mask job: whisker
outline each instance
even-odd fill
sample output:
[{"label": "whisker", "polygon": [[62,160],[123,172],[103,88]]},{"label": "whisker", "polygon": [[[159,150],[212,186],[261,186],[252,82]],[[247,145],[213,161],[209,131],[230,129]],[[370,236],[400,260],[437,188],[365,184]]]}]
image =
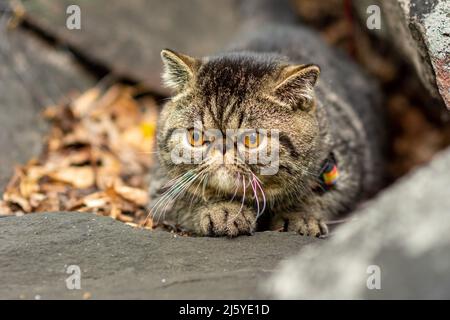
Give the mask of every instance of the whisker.
[{"label": "whisker", "polygon": [[199,188],[206,176],[206,174],[205,173],[201,173],[201,178],[200,178],[194,191],[191,196],[190,201],[189,211],[190,211],[193,204],[193,201],[196,196],[196,194]]},{"label": "whisker", "polygon": [[199,174],[196,174],[193,178],[184,184],[182,188],[179,189],[179,190],[170,201],[167,201],[162,211],[162,216],[164,216],[169,205],[175,203],[178,198],[194,183],[197,178],[198,178]]},{"label": "whisker", "polygon": [[208,182],[209,176],[210,175],[206,174],[206,177],[203,183],[202,190],[202,197],[205,202],[208,201],[205,196],[205,192],[206,186]]},{"label": "whisker", "polygon": [[243,194],[241,206],[239,211],[237,215],[236,216],[236,217],[239,216],[243,208],[245,200],[246,192],[246,181],[245,176],[242,177],[243,187]]},{"label": "whisker", "polygon": [[160,211],[158,219],[157,221],[159,222],[160,218],[164,216],[166,212],[169,205],[175,203],[175,202],[185,191],[185,190],[191,186],[199,175],[197,174],[196,174],[190,178],[185,182],[182,185],[178,186],[168,199],[166,200],[161,212]]},{"label": "whisker", "polygon": [[165,183],[162,188],[165,188],[170,186],[168,185],[172,186],[176,180],[183,176],[187,174],[188,173],[183,173],[185,174],[181,174]]},{"label": "whisker", "polygon": [[[172,185],[170,189],[163,193],[156,203],[154,205],[150,211],[148,216],[151,215],[154,217],[157,215],[160,205],[172,197],[175,192],[182,186],[190,180],[193,176],[193,171],[191,170],[187,172],[181,177]],[[157,223],[159,223],[159,218],[161,217],[158,217],[158,219]]]},{"label": "whisker", "polygon": [[260,213],[260,206],[258,197],[256,189],[256,183],[254,178],[254,176],[252,180],[249,179],[251,184],[254,195],[257,205],[257,217],[259,217]]},{"label": "whisker", "polygon": [[258,188],[260,191],[263,198],[263,207],[260,213],[258,213],[257,218],[258,219],[261,214],[265,211],[266,205],[266,198],[265,193],[261,185],[262,184],[261,182],[256,175],[252,173],[252,174],[255,180],[254,179],[255,184]]},{"label": "whisker", "polygon": [[238,171],[238,175],[236,180],[235,181],[236,187],[233,195],[230,201],[231,202],[233,201],[237,194],[238,189],[239,189],[240,178],[240,174]]}]

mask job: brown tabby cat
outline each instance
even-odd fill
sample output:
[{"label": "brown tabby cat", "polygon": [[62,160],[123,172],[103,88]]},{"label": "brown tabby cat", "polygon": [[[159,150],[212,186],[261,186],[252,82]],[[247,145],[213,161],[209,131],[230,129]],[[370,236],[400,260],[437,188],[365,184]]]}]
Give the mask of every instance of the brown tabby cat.
[{"label": "brown tabby cat", "polygon": [[[170,221],[199,235],[218,236],[234,236],[253,233],[258,228],[282,229],[316,237],[328,234],[327,220],[336,215],[351,210],[357,202],[371,194],[379,188],[382,176],[382,116],[376,86],[342,54],[326,46],[315,33],[303,27],[272,25],[241,38],[231,50],[217,55],[199,59],[164,49],[161,54],[165,69],[163,77],[166,85],[173,89],[174,94],[165,105],[160,118],[157,139],[159,160],[150,190],[152,199],[151,212],[155,221]],[[263,146],[273,152],[273,163],[250,163],[249,157]],[[191,156],[200,152],[203,156],[196,161],[181,162],[174,158],[180,148]],[[263,169],[277,162],[277,168],[270,174],[263,174]],[[229,129],[236,130],[237,134],[229,134]]]}]

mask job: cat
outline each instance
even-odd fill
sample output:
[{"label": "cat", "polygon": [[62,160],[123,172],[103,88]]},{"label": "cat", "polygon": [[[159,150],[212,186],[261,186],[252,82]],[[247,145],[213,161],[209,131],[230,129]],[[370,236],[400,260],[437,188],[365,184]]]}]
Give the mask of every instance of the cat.
[{"label": "cat", "polygon": [[[165,85],[173,90],[173,95],[164,106],[158,123],[157,140],[158,157],[150,188],[152,202],[150,208],[154,221],[169,221],[194,234],[204,236],[226,236],[251,235],[257,230],[265,229],[291,231],[307,236],[322,237],[328,234],[327,220],[351,211],[362,200],[372,195],[382,186],[384,179],[384,114],[377,85],[341,52],[327,46],[317,33],[303,26],[276,24],[258,28],[240,36],[231,47],[219,54],[201,58],[196,58],[166,49],[161,52],[164,68],[163,78]],[[263,147],[277,152],[269,152],[269,161],[253,163],[248,159]]]}]

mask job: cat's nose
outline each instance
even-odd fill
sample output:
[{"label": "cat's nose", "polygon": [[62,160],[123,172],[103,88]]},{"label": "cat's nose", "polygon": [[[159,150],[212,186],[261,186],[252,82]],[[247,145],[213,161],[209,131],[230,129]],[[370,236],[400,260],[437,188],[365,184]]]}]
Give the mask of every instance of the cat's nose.
[{"label": "cat's nose", "polygon": [[220,153],[221,155],[225,155],[226,152],[232,150],[230,149],[234,146],[229,144],[223,141],[218,142],[220,143],[215,143],[213,147],[212,148],[212,152],[215,153]]},{"label": "cat's nose", "polygon": [[228,149],[225,146],[217,148],[211,150],[210,154],[211,158],[215,159],[216,163],[227,164],[234,164],[235,159],[234,161],[235,156],[234,151],[233,149]]},{"label": "cat's nose", "polygon": [[225,154],[225,150],[224,146],[220,145],[216,145],[218,146],[214,146],[209,152],[209,155],[212,157],[223,159],[223,157]]}]

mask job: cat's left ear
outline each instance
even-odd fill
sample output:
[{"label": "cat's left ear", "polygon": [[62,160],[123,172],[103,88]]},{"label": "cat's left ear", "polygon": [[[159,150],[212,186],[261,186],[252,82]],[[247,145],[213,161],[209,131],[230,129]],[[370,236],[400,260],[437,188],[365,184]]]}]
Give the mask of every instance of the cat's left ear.
[{"label": "cat's left ear", "polygon": [[291,65],[287,66],[282,70],[275,87],[274,94],[276,98],[294,108],[299,108],[307,110],[313,105],[314,99],[314,87],[318,79],[320,72],[319,66],[311,64],[309,65]]},{"label": "cat's left ear", "polygon": [[198,64],[198,60],[183,54],[177,53],[173,51],[168,49],[161,50],[161,56],[164,66],[164,70],[162,76],[164,83],[167,87],[171,88],[177,91],[180,91],[184,89],[194,77],[194,71]]}]

